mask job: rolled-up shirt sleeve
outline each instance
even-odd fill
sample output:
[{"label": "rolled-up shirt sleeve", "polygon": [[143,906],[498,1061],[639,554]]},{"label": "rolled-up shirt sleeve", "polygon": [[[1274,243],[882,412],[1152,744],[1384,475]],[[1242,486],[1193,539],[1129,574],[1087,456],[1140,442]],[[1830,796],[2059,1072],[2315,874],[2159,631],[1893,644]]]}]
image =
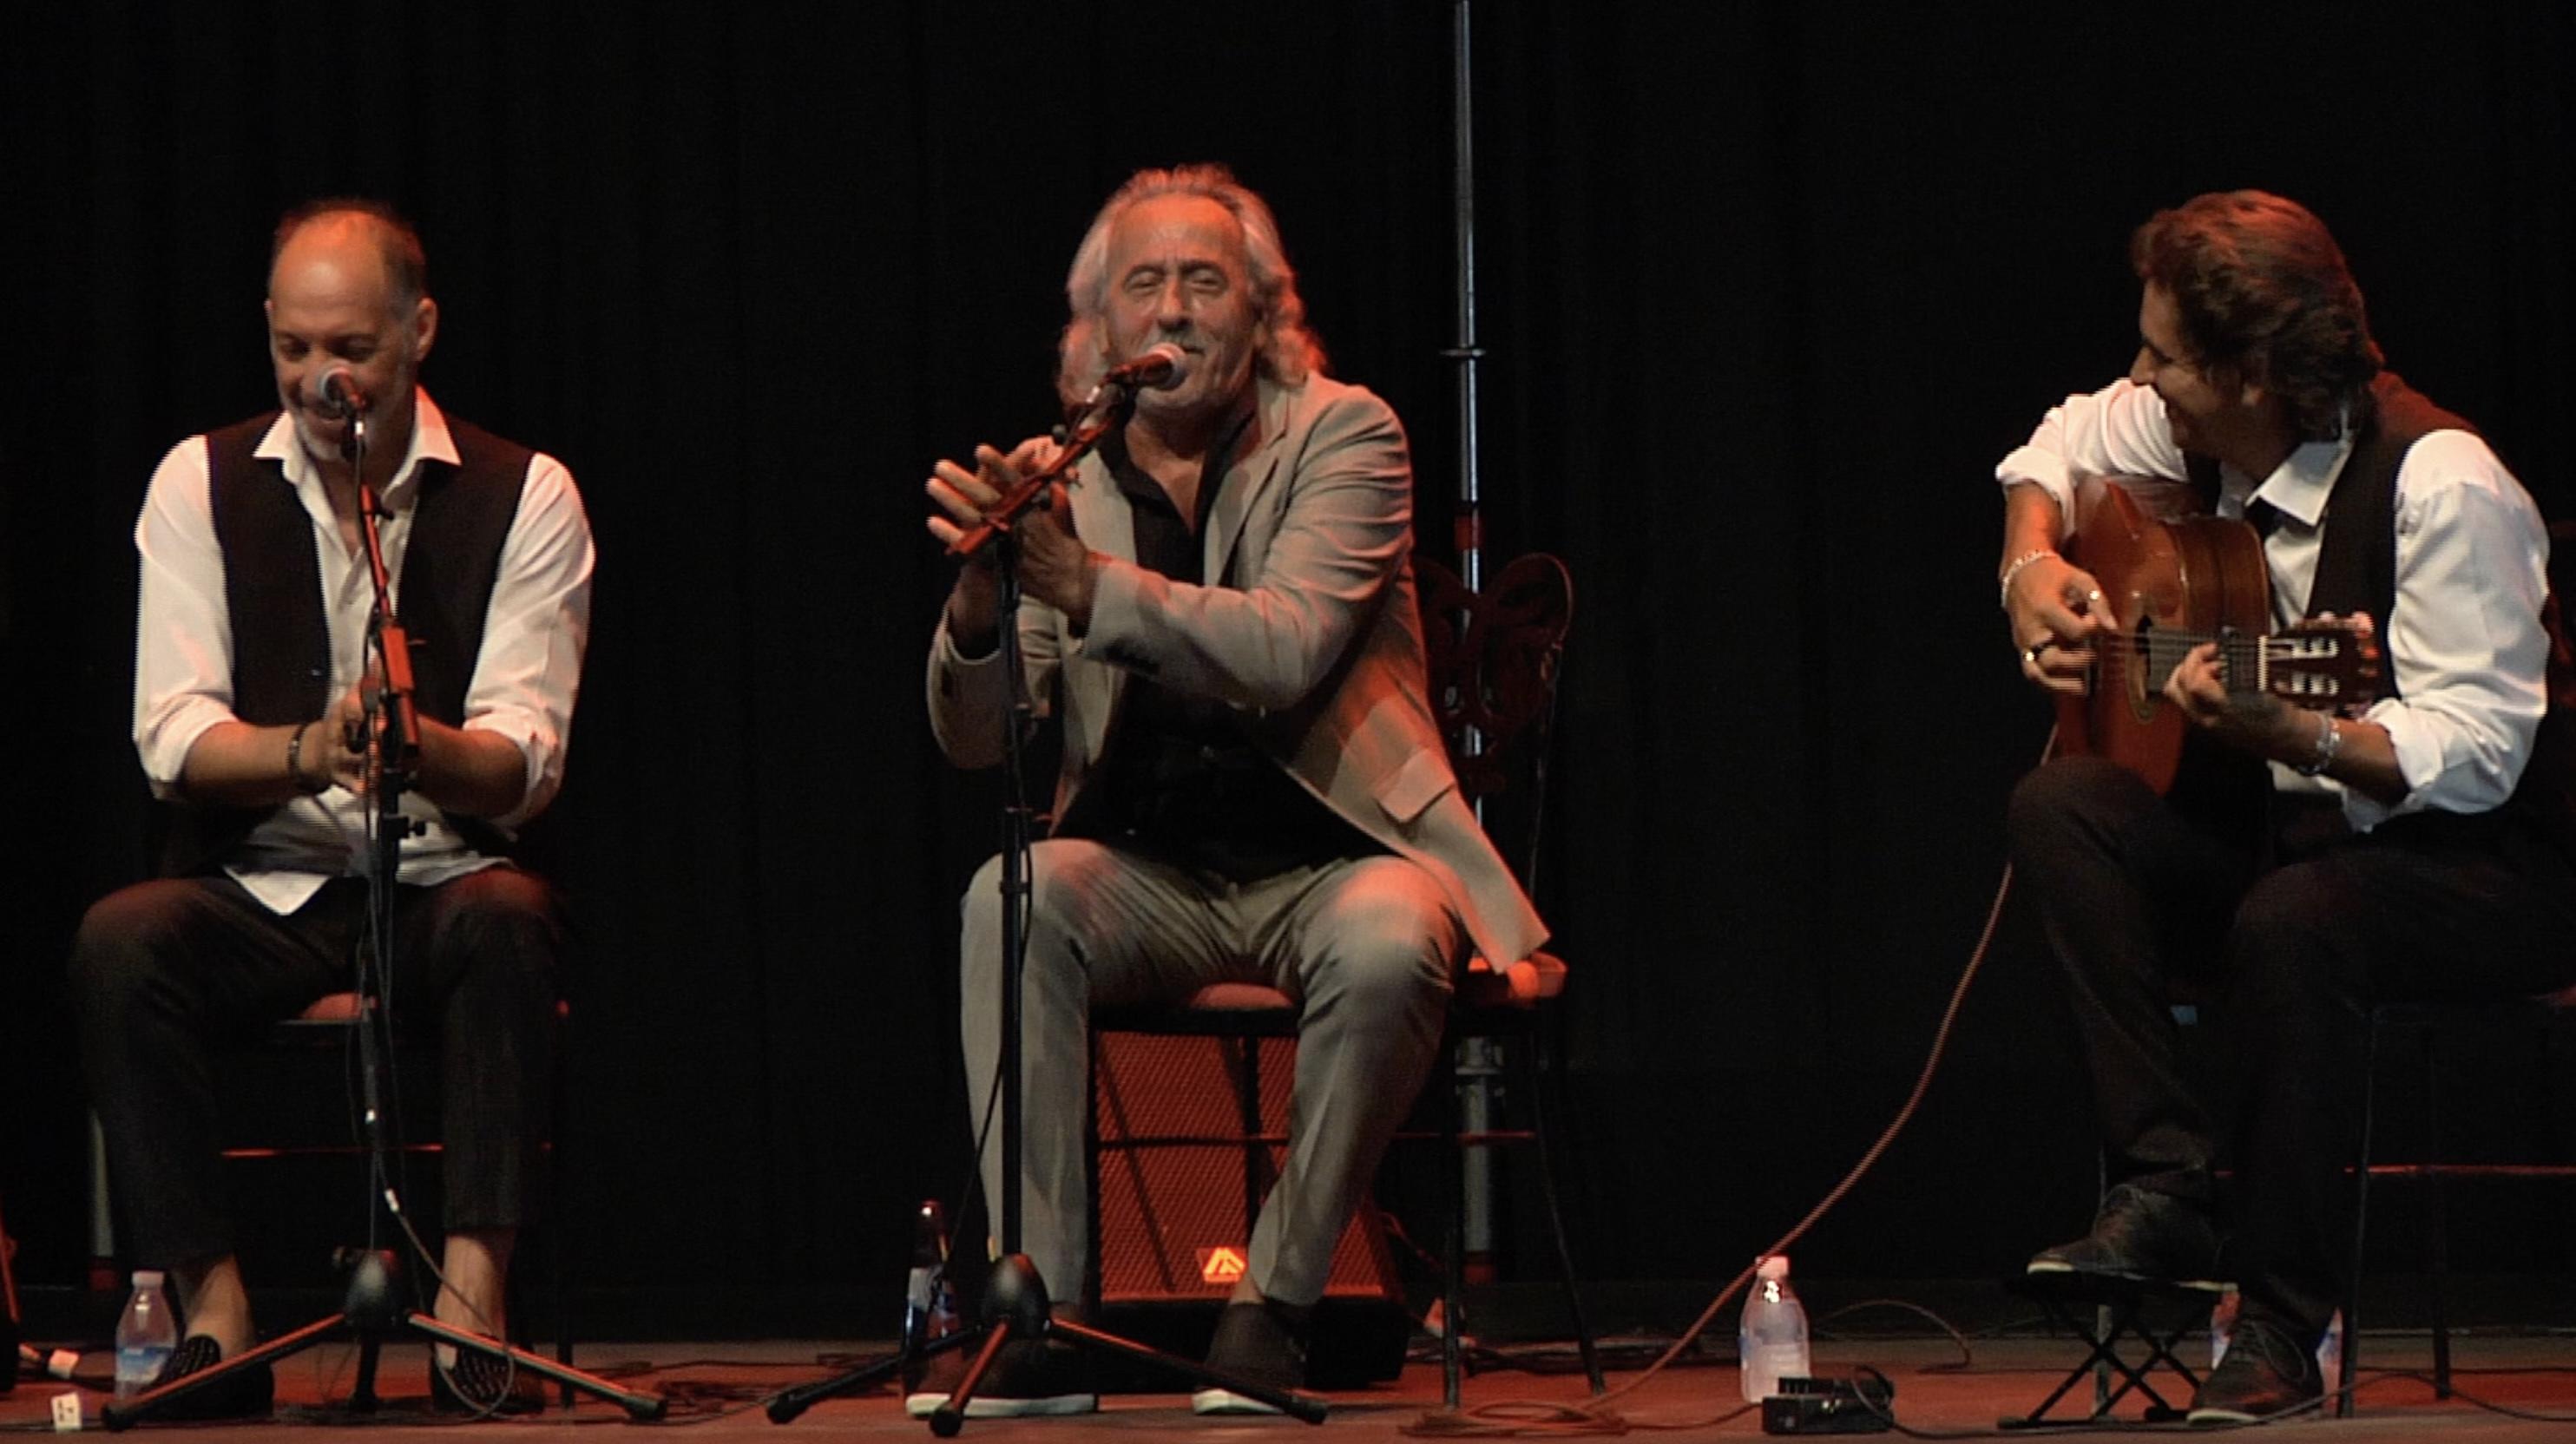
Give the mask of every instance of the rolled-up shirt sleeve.
[{"label": "rolled-up shirt sleeve", "polygon": [[2122,379],[2094,393],[2072,395],[2046,413],[2028,441],[2005,456],[1996,468],[1996,478],[2004,487],[2025,484],[2040,486],[2057,502],[2061,519],[2072,520],[2076,482],[2087,476],[2185,477],[2186,459],[2173,437],[2161,398],[2153,390]]},{"label": "rolled-up shirt sleeve", "polygon": [[208,729],[234,719],[232,682],[232,649],[223,560],[213,526],[206,442],[194,436],[170,450],[152,476],[135,531],[139,570],[133,739],[155,797],[176,799],[188,753]]},{"label": "rolled-up shirt sleeve", "polygon": [[586,640],[595,551],[582,502],[568,469],[543,453],[532,459],[518,511],[502,549],[473,680],[465,699],[463,729],[501,734],[518,746],[525,760],[526,782],[520,805],[493,821],[511,828],[543,811],[561,787]]},{"label": "rolled-up shirt sleeve", "polygon": [[2347,787],[2340,788],[2347,819],[2366,830],[2394,816],[2430,809],[2476,814],[2500,805],[2513,795],[2547,707],[2545,671],[2549,640],[2539,617],[2546,588],[2548,533],[2529,497],[2480,439],[2464,431],[2444,431],[2423,437],[2410,450],[2398,476],[2396,601],[2382,635],[2398,696],[2380,700],[2364,715],[2387,730],[2408,790],[2393,807]]}]

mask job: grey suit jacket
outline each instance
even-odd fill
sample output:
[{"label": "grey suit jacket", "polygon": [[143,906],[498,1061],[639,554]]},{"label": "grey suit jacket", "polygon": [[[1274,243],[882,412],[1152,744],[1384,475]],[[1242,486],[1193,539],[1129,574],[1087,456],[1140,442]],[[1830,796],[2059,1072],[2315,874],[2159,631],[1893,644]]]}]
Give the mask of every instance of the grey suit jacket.
[{"label": "grey suit jacket", "polygon": [[[1097,455],[1080,462],[1070,494],[1076,527],[1088,547],[1118,560],[1101,567],[1088,631],[1076,636],[1059,610],[1032,602],[1023,607],[1019,625],[1032,699],[1039,713],[1060,712],[1066,736],[1054,816],[1077,817],[1085,783],[1101,759],[1130,673],[1233,705],[1254,741],[1330,808],[1388,849],[1426,868],[1446,891],[1479,951],[1497,967],[1524,958],[1546,939],[1544,926],[1459,793],[1430,707],[1411,559],[1412,484],[1405,437],[1393,410],[1367,390],[1316,376],[1296,388],[1259,383],[1255,427],[1238,447],[1203,535],[1205,586],[1178,583],[1135,564],[1132,513]],[[1001,763],[1009,698],[998,656],[961,658],[942,622],[929,652],[928,693],[932,729],[949,759],[968,768]]]}]

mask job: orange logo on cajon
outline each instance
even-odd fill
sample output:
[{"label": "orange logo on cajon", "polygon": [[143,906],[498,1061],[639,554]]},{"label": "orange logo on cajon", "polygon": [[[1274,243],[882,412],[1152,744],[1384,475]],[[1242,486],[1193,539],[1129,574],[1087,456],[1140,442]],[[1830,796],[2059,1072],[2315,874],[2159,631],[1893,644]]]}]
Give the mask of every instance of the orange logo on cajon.
[{"label": "orange logo on cajon", "polygon": [[1230,1285],[1241,1279],[1249,1266],[1242,1250],[1228,1246],[1197,1249],[1203,1281],[1210,1284]]}]

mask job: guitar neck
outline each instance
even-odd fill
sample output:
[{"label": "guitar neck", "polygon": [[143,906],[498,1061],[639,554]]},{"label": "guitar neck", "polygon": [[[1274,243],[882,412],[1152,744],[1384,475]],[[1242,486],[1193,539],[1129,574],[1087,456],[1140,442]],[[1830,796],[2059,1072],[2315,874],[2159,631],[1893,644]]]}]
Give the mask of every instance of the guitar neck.
[{"label": "guitar neck", "polygon": [[2144,668],[2148,690],[2159,690],[2190,653],[2201,645],[2214,643],[2218,645],[2223,684],[2231,694],[2275,693],[2314,705],[2327,705],[2337,700],[2337,687],[2308,685],[2328,680],[2318,674],[2331,670],[2335,641],[2316,633],[2256,634],[2233,631],[2211,634],[2176,629],[2156,628],[2121,632],[2106,655],[2129,658],[2129,664]]}]

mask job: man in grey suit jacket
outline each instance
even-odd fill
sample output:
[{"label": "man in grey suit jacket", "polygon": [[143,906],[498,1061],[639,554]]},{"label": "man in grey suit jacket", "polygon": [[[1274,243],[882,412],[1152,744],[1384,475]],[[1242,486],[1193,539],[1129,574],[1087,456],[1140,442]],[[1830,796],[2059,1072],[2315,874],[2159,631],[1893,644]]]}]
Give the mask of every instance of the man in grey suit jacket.
[{"label": "man in grey suit jacket", "polygon": [[[1302,1007],[1289,1155],[1253,1233],[1248,1271],[1221,1317],[1210,1363],[1271,1383],[1301,1385],[1304,1323],[1325,1286],[1332,1247],[1436,1053],[1453,972],[1471,946],[1499,965],[1522,959],[1545,938],[1541,923],[1457,791],[1429,703],[1411,565],[1411,475],[1401,423],[1377,396],[1326,378],[1268,207],[1219,167],[1139,172],[1102,208],[1071,267],[1059,389],[1076,404],[1109,367],[1169,344],[1183,360],[1073,473],[1074,484],[1018,522],[1021,641],[1034,705],[1061,718],[1065,739],[1052,836],[1035,846],[1024,989],[1023,1249],[1064,1296],[1079,1290],[1088,1263],[1084,1144],[1087,1012],[1094,1006],[1186,998],[1207,982],[1245,979],[1280,989]],[[998,586],[987,552],[961,570],[929,653],[929,711],[941,748],[961,767],[999,763],[1010,701],[997,652]],[[963,1030],[972,1097],[981,1109],[998,1069],[999,859],[979,872],[963,902]],[[935,467],[931,533],[949,543],[1049,453],[1044,440]],[[1013,1412],[1079,1412],[1094,1401],[1067,1360],[1030,1349],[993,1386],[993,1406]],[[1202,1413],[1246,1406],[1238,1395],[1202,1392]],[[987,1192],[1000,1187],[998,1151],[986,1151]]]}]

